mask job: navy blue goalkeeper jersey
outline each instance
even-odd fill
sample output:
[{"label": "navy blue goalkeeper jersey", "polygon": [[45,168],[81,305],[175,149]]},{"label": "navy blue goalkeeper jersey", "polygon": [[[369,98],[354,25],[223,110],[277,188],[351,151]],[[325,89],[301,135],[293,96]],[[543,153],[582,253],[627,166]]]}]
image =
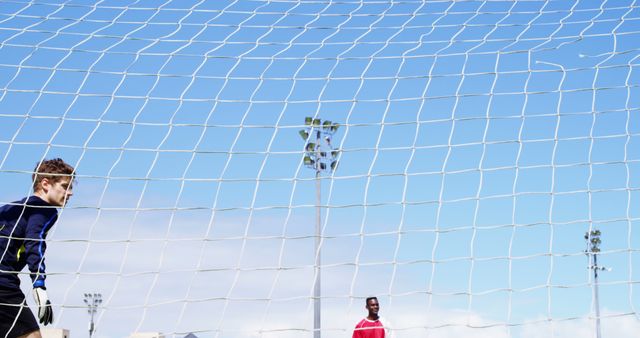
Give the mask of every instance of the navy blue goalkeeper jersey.
[{"label": "navy blue goalkeeper jersey", "polygon": [[45,238],[48,232],[57,220],[58,210],[37,196],[32,196],[0,207],[0,287],[5,288],[19,289],[20,282],[18,274],[24,267],[28,266],[34,287],[45,287],[45,267],[44,256],[46,248]]}]

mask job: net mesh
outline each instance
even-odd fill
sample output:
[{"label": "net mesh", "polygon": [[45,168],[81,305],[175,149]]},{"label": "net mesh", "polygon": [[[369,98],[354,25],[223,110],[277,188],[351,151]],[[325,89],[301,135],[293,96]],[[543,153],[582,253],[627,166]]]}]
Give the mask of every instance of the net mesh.
[{"label": "net mesh", "polygon": [[[636,1],[252,1],[45,0],[0,2],[0,156],[1,202],[8,203],[29,194],[32,167],[43,158],[62,157],[78,169],[78,183],[72,200],[49,235],[47,286],[57,320],[53,326],[84,332],[89,318],[82,294],[100,292],[104,300],[96,313],[96,335],[123,338],[134,332],[158,332],[179,338],[191,332],[203,337],[311,337],[313,333],[315,261],[321,257],[322,337],[349,337],[357,321],[366,315],[364,298],[378,295],[385,323],[396,337],[594,337],[598,318],[605,336],[633,336],[640,328],[637,261],[640,247],[638,201],[640,197],[640,9]],[[330,142],[337,152],[338,168],[319,174],[305,165],[306,143],[299,136],[307,117],[340,124]],[[608,269],[595,280],[585,253],[584,233],[596,229],[603,231],[599,262]],[[316,193],[320,193],[321,247],[315,247]]]}]

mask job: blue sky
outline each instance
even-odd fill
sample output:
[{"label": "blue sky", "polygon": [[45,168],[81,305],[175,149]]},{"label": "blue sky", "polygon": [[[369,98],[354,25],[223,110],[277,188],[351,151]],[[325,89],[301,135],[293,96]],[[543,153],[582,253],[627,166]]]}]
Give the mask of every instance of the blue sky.
[{"label": "blue sky", "polygon": [[76,193],[50,237],[48,285],[57,315],[55,326],[83,332],[88,318],[82,302],[83,292],[101,292],[106,300],[98,315],[98,337],[123,337],[134,331],[160,331],[177,337],[196,330],[202,337],[257,337],[310,336],[314,250],[315,173],[302,165],[304,145],[298,134],[307,115],[341,123],[332,143],[341,150],[338,170],[322,177],[324,336],[346,336],[363,312],[363,297],[379,294],[385,315],[392,320],[399,336],[484,337],[590,336],[594,327],[592,287],[582,235],[594,226],[603,230],[601,262],[613,271],[602,273],[600,285],[604,335],[625,336],[638,329],[637,254],[639,247],[640,128],[639,9],[634,1],[460,1],[341,1],[50,1],[7,1],[0,3],[0,146],[1,202],[10,202],[30,193],[30,170],[39,159],[61,156],[78,168]]}]

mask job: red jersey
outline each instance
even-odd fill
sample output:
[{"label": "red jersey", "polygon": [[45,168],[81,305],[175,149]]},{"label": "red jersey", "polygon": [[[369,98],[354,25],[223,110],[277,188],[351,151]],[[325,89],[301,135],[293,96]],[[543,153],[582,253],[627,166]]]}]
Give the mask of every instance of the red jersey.
[{"label": "red jersey", "polygon": [[352,338],[385,338],[385,330],[380,320],[371,321],[364,317],[356,326]]}]

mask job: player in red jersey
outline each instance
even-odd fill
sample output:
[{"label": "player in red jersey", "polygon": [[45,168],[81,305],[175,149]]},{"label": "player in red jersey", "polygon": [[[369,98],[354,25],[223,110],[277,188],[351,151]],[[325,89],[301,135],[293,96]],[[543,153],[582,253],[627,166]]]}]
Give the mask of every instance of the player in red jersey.
[{"label": "player in red jersey", "polygon": [[366,305],[365,307],[368,311],[368,316],[360,321],[356,326],[353,333],[352,338],[391,338],[386,333],[385,327],[380,319],[378,313],[380,308],[379,303],[376,297],[368,297],[366,300]]}]

